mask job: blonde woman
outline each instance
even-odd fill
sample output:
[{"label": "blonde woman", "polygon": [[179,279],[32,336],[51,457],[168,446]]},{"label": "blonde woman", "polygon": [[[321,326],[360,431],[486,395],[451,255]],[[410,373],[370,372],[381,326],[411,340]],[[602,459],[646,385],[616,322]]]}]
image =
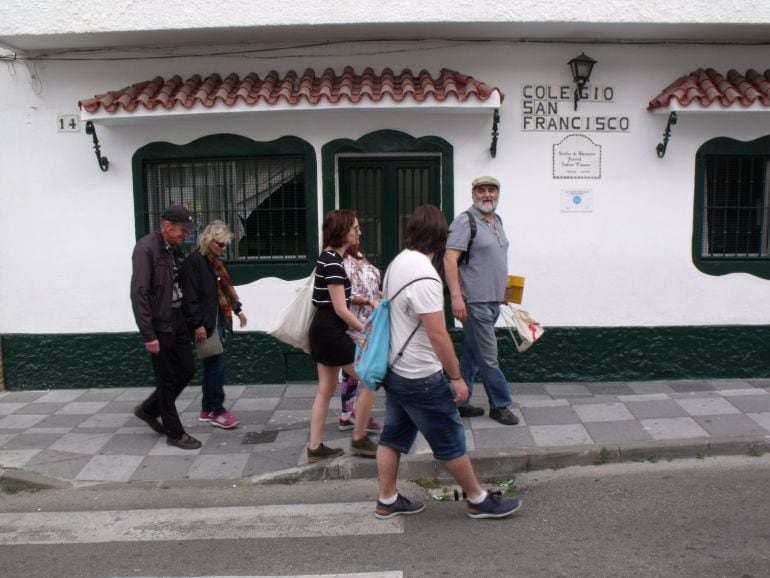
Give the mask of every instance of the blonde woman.
[{"label": "blonde woman", "polygon": [[[208,225],[200,237],[197,249],[183,262],[182,271],[183,312],[196,342],[202,343],[216,332],[224,342],[226,330],[232,332],[233,314],[237,315],[241,327],[246,326],[247,320],[222,258],[232,238],[232,232],[223,221],[215,220]],[[225,358],[224,353],[203,359],[202,408],[198,420],[220,428],[229,429],[236,427],[240,421],[225,410],[224,404]]]}]

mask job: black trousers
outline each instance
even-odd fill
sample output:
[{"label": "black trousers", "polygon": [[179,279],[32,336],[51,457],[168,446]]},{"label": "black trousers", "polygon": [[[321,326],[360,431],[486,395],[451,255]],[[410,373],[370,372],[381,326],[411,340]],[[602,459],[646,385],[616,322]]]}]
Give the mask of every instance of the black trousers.
[{"label": "black trousers", "polygon": [[172,327],[172,333],[157,333],[160,346],[159,355],[151,355],[156,383],[156,389],[142,404],[143,411],[155,417],[160,417],[162,423],[168,437],[176,440],[185,433],[175,405],[176,400],[192,378],[195,372],[195,362],[193,352],[191,335],[180,308],[173,310]]}]

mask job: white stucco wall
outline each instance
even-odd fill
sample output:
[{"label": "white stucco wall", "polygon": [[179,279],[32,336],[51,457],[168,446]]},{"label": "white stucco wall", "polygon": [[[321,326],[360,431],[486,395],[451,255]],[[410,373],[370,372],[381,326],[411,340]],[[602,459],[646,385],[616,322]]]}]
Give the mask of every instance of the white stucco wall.
[{"label": "white stucco wall", "polygon": [[[667,119],[646,112],[647,102],[677,77],[705,65],[721,71],[766,67],[766,47],[732,47],[539,44],[513,44],[489,46],[470,44],[440,50],[387,52],[377,45],[356,55],[283,57],[267,61],[213,57],[127,62],[38,62],[35,80],[21,62],[0,68],[0,125],[6,138],[0,161],[0,333],[105,332],[135,330],[129,302],[130,254],[135,242],[131,158],[136,149],[155,140],[182,144],[212,133],[237,133],[261,142],[292,134],[311,142],[320,161],[322,145],[335,138],[352,138],[385,128],[403,131],[415,137],[438,135],[454,145],[455,208],[458,213],[468,204],[470,180],[478,174],[496,174],[502,181],[501,211],[511,243],[509,272],[527,277],[524,305],[546,325],[646,326],[704,324],[753,324],[770,322],[767,282],[742,273],[713,278],[696,270],[691,261],[694,155],[701,143],[721,135],[748,141],[770,133],[767,113],[681,114],[664,160],[654,153]],[[345,66],[439,71],[444,65],[498,86],[505,92],[497,159],[489,155],[491,114],[404,113],[340,111],[273,113],[97,126],[103,154],[110,158],[110,170],[104,174],[97,166],[88,135],[56,132],[56,115],[77,113],[77,100],[159,75],[179,75],[279,70],[334,67],[340,70]],[[594,181],[552,179],[551,147],[569,133],[521,131],[521,88],[524,83],[571,84],[566,62],[584,50],[597,61],[591,83],[615,88],[614,103],[580,103],[580,113],[629,116],[631,128],[627,133],[585,133],[602,148],[602,178]],[[275,286],[261,282],[241,290],[251,329],[265,328],[288,295],[276,296]],[[594,201],[593,213],[571,214],[559,211],[562,188],[591,188]]]}]

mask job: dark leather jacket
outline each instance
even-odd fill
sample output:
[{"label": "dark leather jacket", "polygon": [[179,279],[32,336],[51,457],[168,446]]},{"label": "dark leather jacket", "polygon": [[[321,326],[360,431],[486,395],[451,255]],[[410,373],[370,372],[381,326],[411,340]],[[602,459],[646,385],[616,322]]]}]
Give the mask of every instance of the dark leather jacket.
[{"label": "dark leather jacket", "polygon": [[[182,267],[182,274],[181,278],[183,298],[183,311],[190,330],[194,332],[196,328],[204,326],[208,338],[212,335],[216,325],[217,316],[219,311],[217,275],[207,258],[197,249],[186,258]],[[231,326],[226,328],[231,331]]]},{"label": "dark leather jacket", "polygon": [[160,232],[155,231],[139,239],[132,254],[132,273],[130,294],[134,316],[139,330],[146,342],[157,340],[157,333],[172,333],[172,300],[174,257],[170,251],[166,249],[166,244]]}]

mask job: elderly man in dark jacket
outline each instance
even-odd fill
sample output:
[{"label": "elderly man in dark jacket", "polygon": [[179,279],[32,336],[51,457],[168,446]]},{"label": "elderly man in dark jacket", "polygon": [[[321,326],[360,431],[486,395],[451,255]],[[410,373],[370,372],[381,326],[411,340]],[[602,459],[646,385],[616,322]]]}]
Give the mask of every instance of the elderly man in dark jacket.
[{"label": "elderly man in dark jacket", "polygon": [[156,432],[167,436],[167,444],[183,449],[199,449],[202,443],[185,432],[175,406],[175,400],[189,382],[195,371],[191,335],[182,313],[182,295],[179,280],[182,257],[179,247],[195,225],[187,209],[180,205],[169,206],[162,214],[160,230],[150,233],[138,240],[132,256],[131,302],[137,325],[145,342],[145,347],[151,356],[157,388],[145,401],[135,408],[135,415],[144,421]]}]

